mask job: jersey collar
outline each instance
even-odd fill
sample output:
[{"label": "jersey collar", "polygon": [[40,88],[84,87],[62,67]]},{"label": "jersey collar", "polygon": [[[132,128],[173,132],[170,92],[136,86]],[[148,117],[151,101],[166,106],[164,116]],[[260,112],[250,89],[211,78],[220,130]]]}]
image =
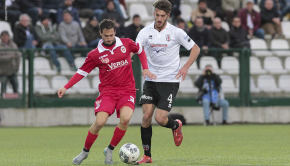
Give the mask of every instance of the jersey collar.
[{"label": "jersey collar", "polygon": [[98,48],[99,53],[101,53],[105,51],[109,51],[113,54],[114,49],[119,48],[117,47],[123,46],[123,44],[121,40],[119,39],[121,38],[115,37],[116,43],[113,49],[111,50],[103,47],[105,46],[102,45],[103,41],[102,38],[99,42],[98,45],[97,49]]},{"label": "jersey collar", "polygon": [[[172,25],[167,21],[166,27],[161,31],[159,32],[161,32],[167,29]],[[155,21],[149,25],[150,28],[156,30],[157,31],[154,27],[155,23]]]}]

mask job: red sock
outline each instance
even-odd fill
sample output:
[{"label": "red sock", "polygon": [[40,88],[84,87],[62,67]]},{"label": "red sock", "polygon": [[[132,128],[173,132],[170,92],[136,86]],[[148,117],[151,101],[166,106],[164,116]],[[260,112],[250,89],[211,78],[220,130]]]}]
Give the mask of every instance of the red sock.
[{"label": "red sock", "polygon": [[87,135],[84,148],[85,150],[89,151],[93,143],[94,143],[98,136],[96,133],[96,135],[92,134],[89,130],[88,133],[88,135]]},{"label": "red sock", "polygon": [[116,147],[121,140],[125,134],[126,130],[122,130],[118,127],[116,127],[114,133],[114,134],[110,143],[111,146]]}]

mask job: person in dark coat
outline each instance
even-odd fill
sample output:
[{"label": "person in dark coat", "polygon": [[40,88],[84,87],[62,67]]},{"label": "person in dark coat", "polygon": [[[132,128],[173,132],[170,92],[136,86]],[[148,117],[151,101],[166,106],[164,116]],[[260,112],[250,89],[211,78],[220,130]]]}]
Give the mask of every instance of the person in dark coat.
[{"label": "person in dark coat", "polygon": [[134,41],[135,41],[138,34],[140,30],[144,28],[144,27],[141,23],[141,18],[137,13],[135,16],[134,14],[132,21],[133,19],[133,23],[126,27],[126,34],[125,36],[133,40]]},{"label": "person in dark coat", "polygon": [[38,44],[38,37],[30,23],[31,21],[30,17],[26,14],[21,14],[19,20],[19,24],[16,25],[14,29],[14,41],[20,49],[21,48],[35,48]]},{"label": "person in dark coat", "polygon": [[32,24],[34,25],[42,14],[43,14],[42,5],[42,0],[16,0],[20,7],[22,13],[26,13],[30,16],[32,20]]},{"label": "person in dark coat", "polygon": [[91,16],[86,25],[83,29],[83,33],[86,41],[88,43],[88,47],[92,48],[96,48],[100,39],[101,39],[101,37],[99,33],[99,30],[98,21],[96,17],[97,16]]},{"label": "person in dark coat", "polygon": [[250,45],[249,40],[247,36],[247,32],[241,27],[241,22],[240,18],[236,16],[235,18],[234,16],[232,23],[232,27],[229,33],[230,37],[230,47],[233,48],[250,48]]},{"label": "person in dark coat", "polygon": [[79,15],[78,10],[74,7],[73,6],[73,0],[64,0],[64,3],[62,7],[58,9],[57,16],[57,23],[60,24],[63,20],[63,15],[64,11],[69,11],[71,14],[73,18],[73,20],[79,23],[80,23]]}]

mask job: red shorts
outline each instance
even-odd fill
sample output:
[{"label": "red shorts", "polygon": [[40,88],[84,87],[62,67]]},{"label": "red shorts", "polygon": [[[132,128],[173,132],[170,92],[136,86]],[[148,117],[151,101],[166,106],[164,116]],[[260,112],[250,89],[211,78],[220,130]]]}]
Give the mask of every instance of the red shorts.
[{"label": "red shorts", "polygon": [[99,96],[97,98],[94,105],[95,105],[95,114],[97,114],[99,112],[105,112],[109,114],[110,116],[114,113],[115,109],[117,113],[117,118],[121,117],[120,116],[120,110],[123,106],[127,106],[134,110],[135,106],[135,104],[136,94],[129,93],[127,94],[102,94]]}]

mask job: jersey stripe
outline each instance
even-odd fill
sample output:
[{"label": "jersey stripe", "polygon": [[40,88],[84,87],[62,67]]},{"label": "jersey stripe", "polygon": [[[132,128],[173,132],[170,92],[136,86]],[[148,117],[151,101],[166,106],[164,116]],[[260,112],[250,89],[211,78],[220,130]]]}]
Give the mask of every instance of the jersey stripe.
[{"label": "jersey stripe", "polygon": [[78,69],[77,73],[85,77],[89,74],[88,73],[80,69]]}]

